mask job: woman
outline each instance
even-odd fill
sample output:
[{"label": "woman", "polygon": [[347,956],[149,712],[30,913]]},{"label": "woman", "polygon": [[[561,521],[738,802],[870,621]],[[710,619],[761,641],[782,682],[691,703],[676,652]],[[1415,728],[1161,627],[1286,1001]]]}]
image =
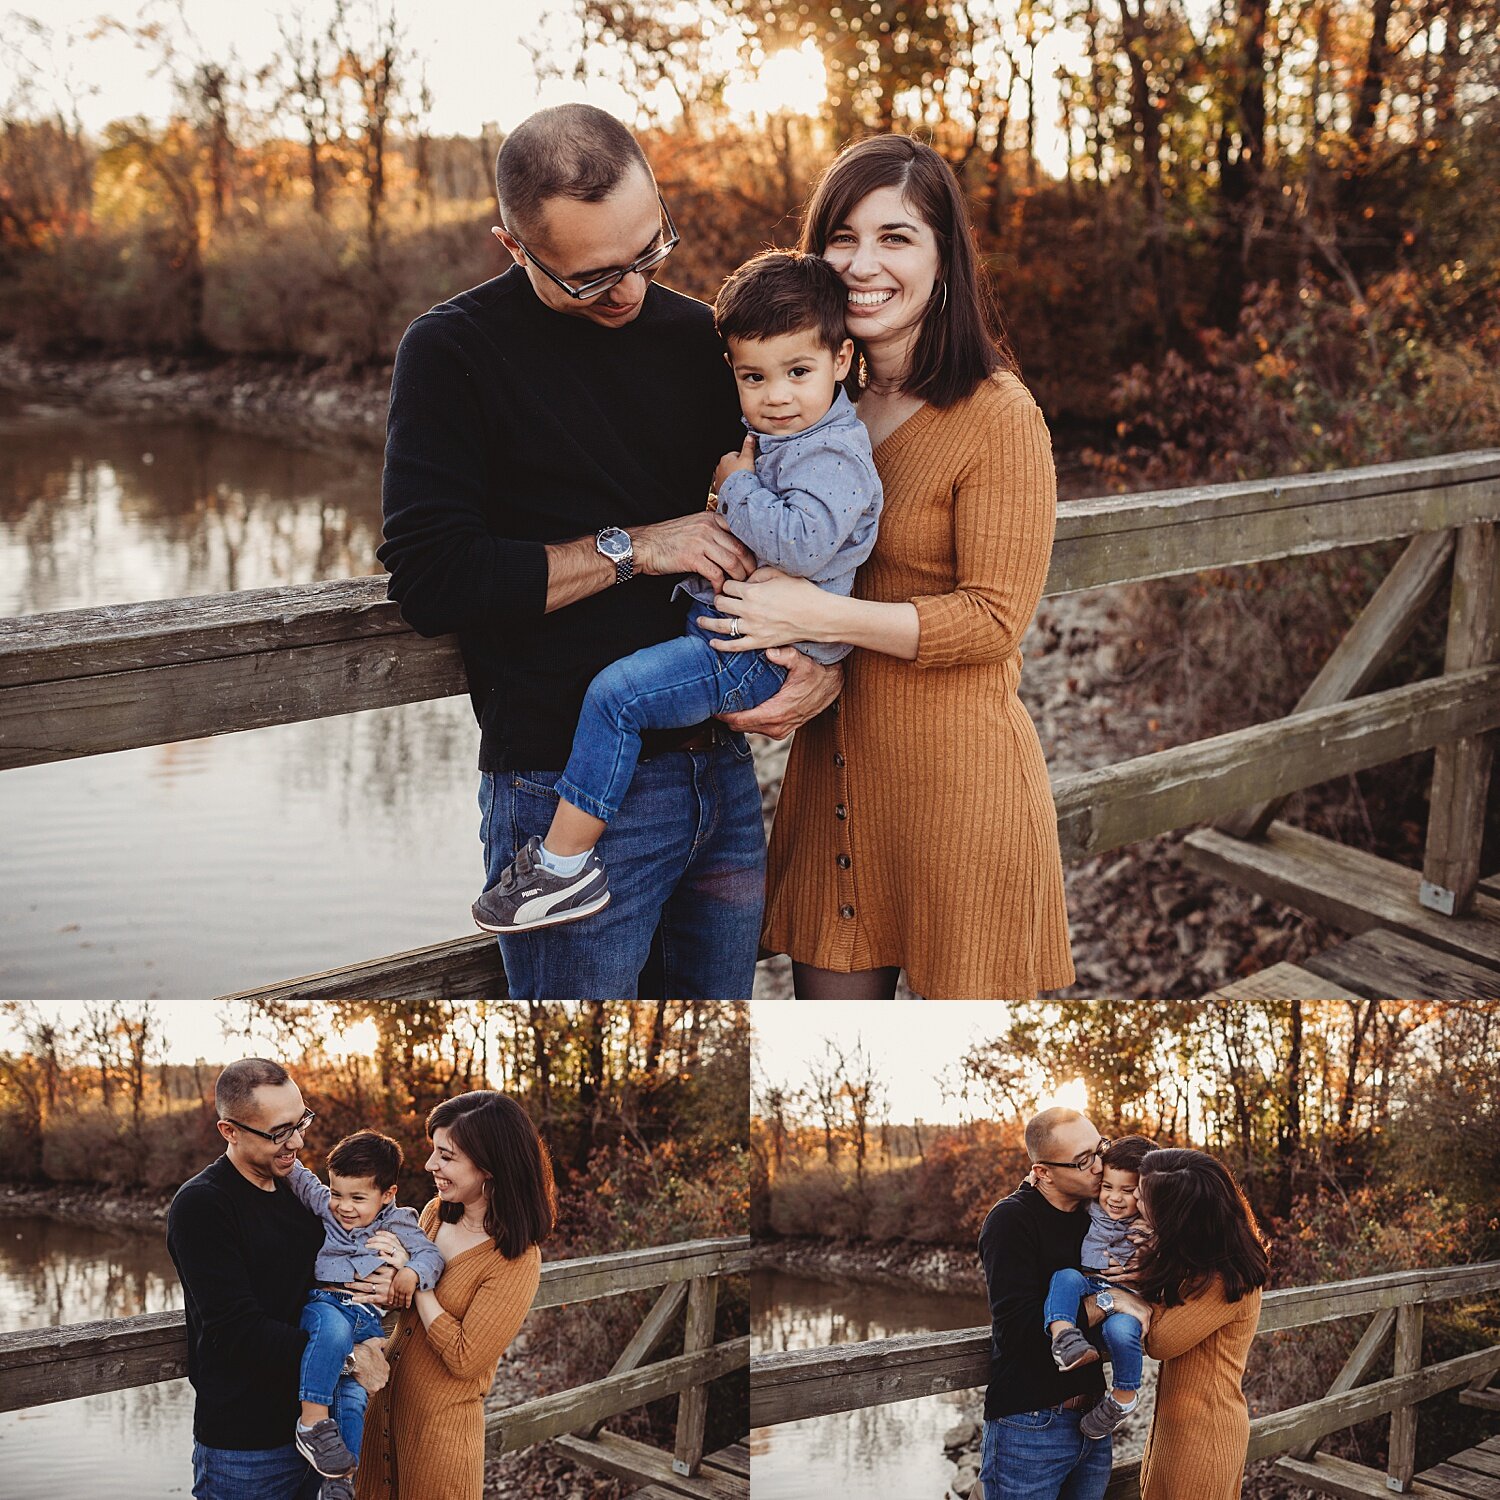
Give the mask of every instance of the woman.
[{"label": "woman", "polygon": [[804,640],[852,642],[842,700],[795,737],[771,841],[765,947],[793,956],[795,992],[803,998],[889,998],[904,967],[911,988],[928,997],[1030,997],[1074,980],[1052,795],[1040,743],[1017,694],[1020,639],[1035,610],[1047,572],[1055,519],[1055,475],[1046,425],[992,327],[976,267],[968,216],[957,182],[935,150],[911,138],[890,135],[857,142],[835,159],[815,191],[804,222],[802,249],[824,255],[848,286],[847,324],[864,364],[858,411],[869,431],[885,495],[879,538],[848,600],[764,568],[748,583],[728,582],[716,602],[740,632],[722,649],[755,649]]},{"label": "woman", "polygon": [[1161,1362],[1154,1414],[1141,1469],[1141,1500],[1238,1500],[1248,1444],[1249,1418],[1241,1382],[1259,1319],[1262,1289],[1268,1277],[1268,1255],[1251,1209],[1227,1170],[1215,1158],[1196,1150],[1168,1149],[1150,1152],[1142,1159],[1138,1192],[1140,1214],[1154,1236],[1129,1275],[1141,1296],[1115,1291],[1115,1308],[1148,1320],[1146,1351]]},{"label": "woman", "polygon": [[480,1500],[483,1491],[484,1403],[501,1355],[519,1329],[538,1288],[541,1261],[538,1244],[552,1230],[556,1197],[549,1158],[529,1118],[513,1099],[493,1090],[464,1093],[435,1107],[426,1123],[433,1150],[426,1164],[438,1194],[421,1212],[421,1226],[445,1257],[445,1268],[435,1291],[419,1291],[401,1318],[387,1351],[391,1374],[386,1388],[371,1399],[357,1480],[357,1500]]}]

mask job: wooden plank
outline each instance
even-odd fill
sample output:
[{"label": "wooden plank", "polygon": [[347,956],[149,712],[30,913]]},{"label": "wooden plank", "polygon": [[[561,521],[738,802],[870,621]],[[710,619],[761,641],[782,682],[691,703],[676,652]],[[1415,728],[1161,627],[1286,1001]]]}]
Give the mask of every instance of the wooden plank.
[{"label": "wooden plank", "polygon": [[[53,614],[0,622],[0,769],[448,696],[468,690],[454,638],[423,639],[407,628],[384,597],[385,580],[379,577]],[[1500,449],[1341,472],[1077,502],[1062,508],[1047,589],[1051,593],[1181,574],[1458,527],[1500,518]]]},{"label": "wooden plank", "polygon": [[[1345,1363],[1330,1385],[1327,1394],[1331,1396],[1356,1387],[1371,1367],[1389,1339],[1396,1325],[1398,1309],[1384,1308],[1373,1317]],[[1291,1456],[1300,1460],[1310,1459],[1318,1441],[1314,1439],[1291,1450]]]},{"label": "wooden plank", "polygon": [[183,1312],[174,1311],[54,1328],[25,1330],[0,1335],[0,1413],[178,1378],[187,1374],[187,1347]]},{"label": "wooden plank", "polygon": [[350,999],[412,1000],[419,999],[472,1000],[506,998],[508,987],[495,936],[478,932],[456,939],[384,957],[372,959],[222,997],[216,1003],[239,1001]]},{"label": "wooden plank", "polygon": [[[1390,1427],[1387,1472],[1391,1489],[1401,1493],[1408,1493],[1415,1470],[1417,1411],[1414,1404],[1405,1404],[1393,1410]],[[1423,1317],[1422,1304],[1410,1304],[1397,1309],[1393,1372],[1397,1376],[1406,1375],[1421,1368]]]},{"label": "wooden plank", "polygon": [[706,1276],[738,1274],[748,1270],[751,1261],[749,1236],[735,1236],[545,1263],[533,1310],[584,1301]]},{"label": "wooden plank", "polygon": [[[608,1373],[615,1374],[644,1364],[663,1342],[686,1298],[690,1283],[679,1281],[667,1285]],[[600,1423],[595,1423],[578,1435],[592,1439],[598,1435]]]},{"label": "wooden plank", "polygon": [[[1293,1458],[1279,1458],[1274,1466],[1276,1470],[1309,1489],[1348,1500],[1385,1500],[1390,1495],[1385,1474],[1363,1465],[1325,1454],[1318,1454],[1314,1460],[1306,1461]],[[1451,1500],[1451,1492],[1435,1488],[1417,1479],[1407,1493],[1428,1500]]]},{"label": "wooden plank", "polygon": [[1355,997],[1411,1000],[1500,999],[1500,972],[1436,950],[1403,934],[1376,928],[1303,960],[1306,969],[1348,988]]},{"label": "wooden plank", "polygon": [[[1404,644],[1445,579],[1455,544],[1455,533],[1447,531],[1415,536],[1294,708],[1294,712],[1330,705],[1361,695]],[[1259,838],[1277,815],[1286,799],[1278,797],[1232,813],[1217,824],[1223,831],[1242,838]]]},{"label": "wooden plank", "polygon": [[511,1451],[575,1431],[602,1416],[614,1415],[717,1378],[748,1364],[750,1339],[746,1336],[688,1354],[680,1355],[486,1415],[487,1449],[492,1453]]},{"label": "wooden plank", "polygon": [[699,1500],[747,1500],[750,1492],[748,1472],[742,1477],[705,1462],[699,1473],[691,1478],[674,1473],[669,1454],[646,1444],[606,1431],[592,1440],[568,1434],[553,1440],[550,1446],[565,1457],[630,1483],[660,1485],[663,1493]]},{"label": "wooden plank", "polygon": [[742,1477],[748,1482],[751,1474],[751,1465],[749,1449],[744,1443],[735,1443],[704,1457],[704,1467],[712,1467]]},{"label": "wooden plank", "polygon": [[1333,999],[1359,999],[1358,995],[1327,978],[1321,977],[1296,964],[1281,962],[1215,990],[1205,997],[1205,1001],[1249,999],[1281,1001],[1296,999],[1322,1000]]},{"label": "wooden plank", "polygon": [[1262,842],[1242,842],[1210,828],[1189,834],[1182,843],[1182,857],[1190,867],[1289,905],[1354,935],[1381,926],[1490,969],[1500,968],[1500,900],[1477,894],[1470,914],[1449,919],[1422,908],[1417,899],[1419,873],[1277,821]]},{"label": "wooden plank", "polygon": [[[1435,757],[1421,895],[1422,904],[1451,917],[1469,911],[1477,884],[1495,742],[1493,736],[1475,733],[1439,747]],[[1465,527],[1458,538],[1444,671],[1489,664],[1500,658],[1500,537],[1493,523]]]},{"label": "wooden plank", "polygon": [[1063,860],[1076,860],[1165,832],[1216,818],[1255,800],[1277,796],[1397,759],[1448,740],[1500,726],[1500,664],[1436,678],[1220,735],[1088,772],[1060,777],[1053,787]]},{"label": "wooden plank", "polygon": [[[696,1385],[683,1391],[679,1398],[674,1455],[672,1461],[672,1471],[683,1477],[697,1474],[703,1451],[708,1392],[704,1385]],[[697,1278],[690,1283],[684,1336],[684,1354],[711,1347],[714,1339],[718,1283],[712,1278]]]},{"label": "wooden plank", "polygon": [[1500,1391],[1487,1389],[1479,1390],[1466,1389],[1459,1394],[1460,1404],[1487,1410],[1500,1411]]},{"label": "wooden plank", "polygon": [[1468,454],[1273,480],[1200,487],[1072,502],[1059,507],[1056,538],[1045,592],[1057,594],[1109,584],[1147,580],[1417,535],[1496,518],[1500,507],[1496,449]]},{"label": "wooden plank", "polygon": [[1500,874],[1486,877],[1480,881],[1477,888],[1479,892],[1500,899]]},{"label": "wooden plank", "polygon": [[[1140,1459],[1114,1467],[1104,1493],[1104,1500],[1140,1500]],[[980,1493],[977,1489],[972,1494]]]},{"label": "wooden plank", "polygon": [[1451,1457],[1446,1461],[1460,1468],[1493,1477],[1500,1477],[1500,1453],[1488,1452],[1482,1447],[1468,1449]]},{"label": "wooden plank", "polygon": [[1474,1472],[1451,1463],[1441,1463],[1423,1472],[1422,1478],[1425,1483],[1445,1495],[1459,1497],[1463,1500],[1500,1500],[1500,1481]]}]

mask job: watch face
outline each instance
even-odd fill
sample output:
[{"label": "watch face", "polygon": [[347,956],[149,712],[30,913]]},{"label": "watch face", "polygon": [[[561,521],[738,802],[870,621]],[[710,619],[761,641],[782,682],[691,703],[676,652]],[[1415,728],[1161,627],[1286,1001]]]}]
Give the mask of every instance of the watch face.
[{"label": "watch face", "polygon": [[629,554],[632,549],[630,538],[624,530],[612,527],[603,529],[599,534],[597,540],[598,550],[610,559],[621,558]]}]

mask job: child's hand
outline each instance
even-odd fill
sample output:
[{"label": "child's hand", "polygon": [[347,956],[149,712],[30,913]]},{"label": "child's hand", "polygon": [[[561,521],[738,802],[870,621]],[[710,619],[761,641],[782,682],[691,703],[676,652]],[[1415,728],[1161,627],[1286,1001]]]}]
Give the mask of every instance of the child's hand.
[{"label": "child's hand", "polygon": [[418,1286],[418,1275],[409,1266],[396,1273],[392,1281],[389,1296],[389,1306],[403,1309],[410,1306]]},{"label": "child's hand", "polygon": [[736,453],[727,453],[722,456],[715,471],[713,482],[713,488],[717,493],[730,474],[737,472],[753,472],[754,464],[754,434],[748,434],[741,449]]}]

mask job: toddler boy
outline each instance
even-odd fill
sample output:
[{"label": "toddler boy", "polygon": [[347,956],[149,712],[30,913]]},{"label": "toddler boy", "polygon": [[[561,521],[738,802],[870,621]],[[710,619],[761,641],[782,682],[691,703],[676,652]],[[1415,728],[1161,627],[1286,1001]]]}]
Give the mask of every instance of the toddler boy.
[{"label": "toddler boy", "polygon": [[1081,1299],[1093,1293],[1106,1315],[1100,1329],[1112,1366],[1112,1387],[1078,1423],[1081,1435],[1099,1440],[1112,1432],[1135,1407],[1143,1370],[1142,1327],[1136,1317],[1110,1309],[1111,1288],[1132,1289],[1117,1274],[1105,1280],[1104,1272],[1128,1270],[1147,1235],[1139,1217],[1138,1186],[1141,1159],[1158,1145],[1143,1136],[1128,1136],[1111,1143],[1104,1156],[1099,1198],[1088,1206],[1090,1224],[1079,1252],[1082,1270],[1062,1269],[1052,1276],[1042,1315],[1058,1369],[1065,1371],[1101,1357],[1075,1323]]},{"label": "toddler boy", "polygon": [[[719,511],[734,535],[766,563],[845,596],[873,546],[883,496],[867,433],[842,387],[854,354],[845,326],[846,287],[827,261],[793,252],[766,251],[729,276],[715,302],[715,320],[736,380],[749,437],[741,452],[724,456],[715,475]],[[678,586],[701,607],[690,615],[683,635],[616,661],[594,677],[585,698],[567,767],[555,787],[560,803],[545,838],[532,837],[473,907],[474,920],[484,931],[507,932],[570,922],[600,911],[611,899],[606,872],[595,847],[620,806],[640,757],[642,730],[692,726],[715,716],[754,708],[777,693],[787,674],[760,651],[721,653],[710,646],[713,635],[697,623],[698,613],[719,617],[708,581],[697,577]],[[852,648],[840,643],[799,643],[797,649],[823,664],[838,661]]]},{"label": "toddler boy", "polygon": [[[391,1290],[391,1305],[407,1306],[415,1290],[435,1287],[445,1259],[419,1227],[415,1211],[395,1205],[402,1149],[396,1141],[372,1131],[359,1131],[340,1140],[327,1155],[328,1186],[298,1161],[288,1183],[301,1202],[324,1222],[325,1238],[313,1268],[319,1285],[309,1292],[299,1324],[309,1335],[302,1357],[298,1393],[302,1411],[293,1438],[298,1450],[324,1479],[319,1500],[352,1500],[368,1394],[346,1371],[354,1344],[384,1336],[379,1313],[372,1305],[353,1302],[342,1283],[362,1279],[386,1263],[398,1266]],[[403,1249],[398,1257],[368,1249],[368,1240],[378,1230],[394,1235]]]}]

